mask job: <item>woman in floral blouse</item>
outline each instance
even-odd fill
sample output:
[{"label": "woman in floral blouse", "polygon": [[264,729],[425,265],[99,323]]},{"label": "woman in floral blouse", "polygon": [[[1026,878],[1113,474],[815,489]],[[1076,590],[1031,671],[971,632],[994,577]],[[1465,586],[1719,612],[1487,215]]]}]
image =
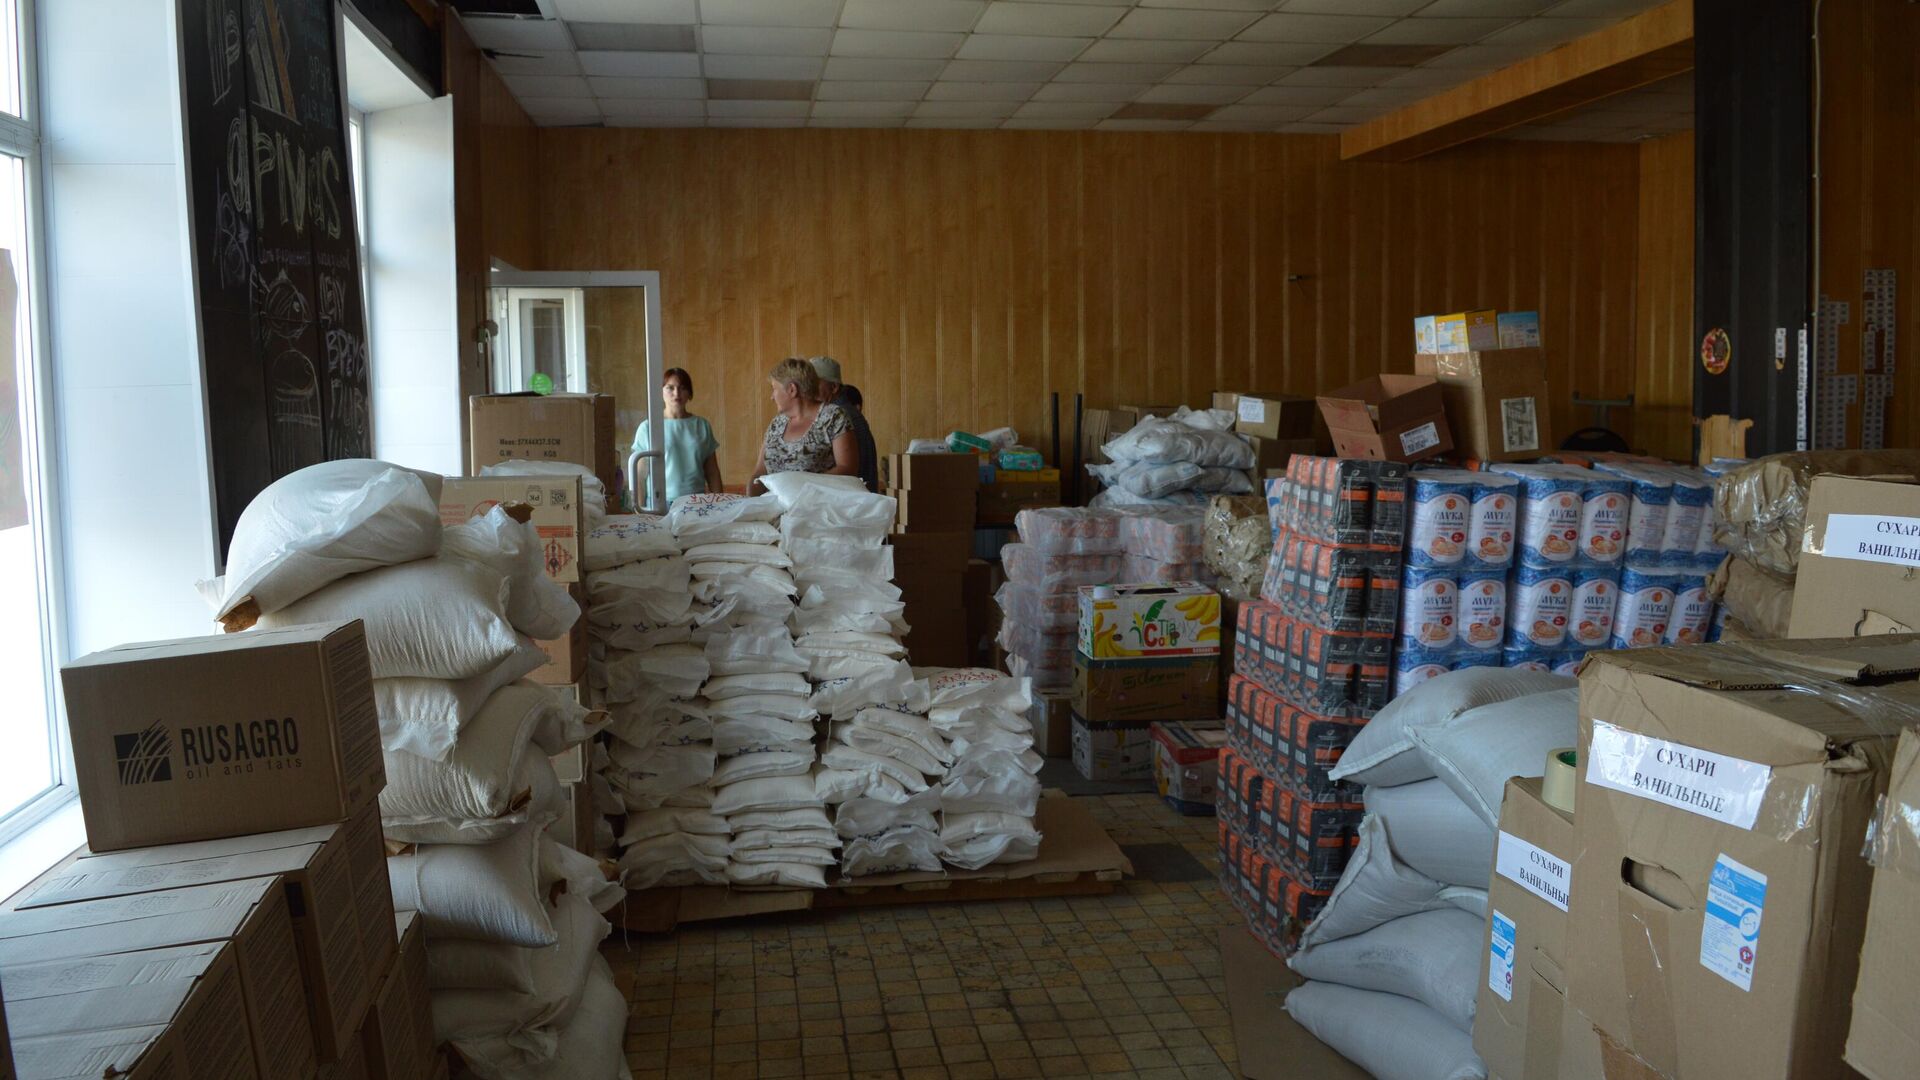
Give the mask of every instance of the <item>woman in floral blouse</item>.
[{"label": "woman in floral blouse", "polygon": [[839,406],[820,403],[818,377],[811,363],[791,357],[777,365],[770,374],[772,400],[778,412],[768,425],[759,459],[749,485],[749,495],[764,490],[759,481],[762,476],[773,473],[797,471],[858,476],[859,455],[849,418]]}]

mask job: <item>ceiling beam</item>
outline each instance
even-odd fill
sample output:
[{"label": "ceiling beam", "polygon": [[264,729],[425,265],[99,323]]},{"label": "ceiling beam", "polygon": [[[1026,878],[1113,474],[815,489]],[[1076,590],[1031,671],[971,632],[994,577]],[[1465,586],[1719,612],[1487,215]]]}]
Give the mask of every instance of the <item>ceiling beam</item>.
[{"label": "ceiling beam", "polygon": [[1551,50],[1344,131],[1341,135],[1341,157],[1352,160],[1405,161],[1484,137],[1685,72],[1693,67],[1693,0],[1672,0],[1664,5]]}]

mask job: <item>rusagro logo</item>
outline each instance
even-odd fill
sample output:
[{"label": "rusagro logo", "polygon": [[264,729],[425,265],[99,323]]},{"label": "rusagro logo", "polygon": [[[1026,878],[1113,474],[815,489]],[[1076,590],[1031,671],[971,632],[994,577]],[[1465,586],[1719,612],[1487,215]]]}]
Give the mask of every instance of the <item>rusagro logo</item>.
[{"label": "rusagro logo", "polygon": [[190,779],[252,772],[257,766],[269,769],[297,768],[301,766],[299,727],[294,717],[270,718],[181,726],[179,733],[183,761]]},{"label": "rusagro logo", "polygon": [[172,780],[172,741],[166,727],[157,722],[143,731],[113,735],[114,751],[121,785],[129,785]]}]

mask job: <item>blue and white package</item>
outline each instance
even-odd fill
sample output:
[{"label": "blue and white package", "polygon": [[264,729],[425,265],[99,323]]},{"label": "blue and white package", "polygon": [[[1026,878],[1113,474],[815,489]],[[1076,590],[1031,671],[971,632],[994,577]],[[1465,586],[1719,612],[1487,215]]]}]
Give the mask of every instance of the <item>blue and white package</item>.
[{"label": "blue and white package", "polygon": [[1722,638],[1729,615],[1728,609],[1723,606],[1717,606],[1711,620],[1706,639],[1708,643],[1719,642]]},{"label": "blue and white package", "polygon": [[1626,551],[1627,528],[1630,505],[1629,484],[1625,479],[1587,470],[1587,479],[1582,491],[1582,502],[1577,559],[1584,565],[1619,566]]},{"label": "blue and white package", "polygon": [[1726,552],[1718,540],[1715,531],[1716,514],[1710,502],[1702,516],[1700,529],[1689,565],[1690,569],[1705,573],[1714,572],[1726,556]]},{"label": "blue and white package", "polygon": [[1502,652],[1503,666],[1511,670],[1518,670],[1548,672],[1552,670],[1552,659],[1555,654],[1528,646],[1510,646]]},{"label": "blue and white package", "polygon": [[1411,517],[1406,548],[1407,565],[1421,567],[1458,567],[1465,560],[1468,550],[1470,513],[1473,503],[1474,476],[1462,470],[1416,470],[1409,475],[1409,500],[1411,504]]},{"label": "blue and white package", "polygon": [[1452,658],[1449,670],[1457,671],[1478,667],[1501,667],[1503,658],[1501,651],[1481,652],[1468,650],[1456,653]]},{"label": "blue and white package", "polygon": [[1570,566],[1577,557],[1583,491],[1586,481],[1581,472],[1553,466],[1496,466],[1488,470],[1499,474],[1512,476],[1518,481],[1520,498],[1517,528],[1519,562],[1525,566]]},{"label": "blue and white package", "polygon": [[1673,610],[1675,576],[1629,568],[1622,574],[1610,648],[1617,649],[1662,645]]},{"label": "blue and white package", "polygon": [[1497,570],[1467,571],[1460,576],[1457,593],[1456,641],[1461,649],[1497,655],[1505,643],[1508,587],[1505,573]]},{"label": "blue and white package", "polygon": [[1504,570],[1512,565],[1516,550],[1520,483],[1515,477],[1482,472],[1474,474],[1473,503],[1468,527],[1467,564],[1471,568]]},{"label": "blue and white package", "polygon": [[1442,654],[1436,654],[1417,649],[1402,649],[1397,651],[1394,659],[1393,692],[1396,697],[1407,692],[1422,682],[1451,670],[1450,658]]},{"label": "blue and white package", "polygon": [[1295,524],[1285,519],[1284,509],[1288,504],[1289,480],[1283,477],[1272,477],[1265,480],[1264,491],[1271,531],[1277,535],[1281,527],[1292,528]]},{"label": "blue and white package", "polygon": [[1452,648],[1456,641],[1458,587],[1453,570],[1433,567],[1417,567],[1409,565],[1402,570],[1400,641],[1403,648],[1410,647],[1436,653],[1444,653]]},{"label": "blue and white package", "polygon": [[1571,650],[1550,654],[1548,662],[1549,669],[1552,673],[1572,677],[1577,676],[1581,665],[1584,661],[1586,654],[1585,650]]},{"label": "blue and white package", "polygon": [[1508,645],[1513,646],[1529,646],[1542,649],[1558,649],[1564,644],[1571,607],[1573,584],[1571,570],[1533,567],[1523,565],[1515,570],[1508,589]]},{"label": "blue and white package", "polygon": [[1711,542],[1711,513],[1712,487],[1710,482],[1694,470],[1670,468],[1673,479],[1672,500],[1668,512],[1667,524],[1661,548],[1661,565],[1699,570],[1696,557],[1703,529]]},{"label": "blue and white package", "polygon": [[1625,558],[1629,564],[1645,566],[1659,565],[1667,536],[1669,507],[1673,498],[1673,477],[1661,469],[1603,462],[1595,465],[1595,471],[1617,477],[1627,482],[1629,500],[1625,544]]},{"label": "blue and white package", "polygon": [[1706,577],[1697,575],[1683,575],[1672,579],[1674,593],[1670,615],[1662,643],[1670,645],[1698,644],[1706,641],[1714,624],[1715,602],[1708,590]]},{"label": "blue and white package", "polygon": [[1611,638],[1619,592],[1620,571],[1612,568],[1586,567],[1573,572],[1573,591],[1568,623],[1568,637],[1572,645],[1581,648],[1604,648]]}]

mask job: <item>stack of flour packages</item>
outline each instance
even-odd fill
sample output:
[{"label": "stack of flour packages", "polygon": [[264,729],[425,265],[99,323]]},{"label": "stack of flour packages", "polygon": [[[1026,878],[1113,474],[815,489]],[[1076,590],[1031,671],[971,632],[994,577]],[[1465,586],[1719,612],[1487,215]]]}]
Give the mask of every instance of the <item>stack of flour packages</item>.
[{"label": "stack of flour packages", "polygon": [[202,585],[229,630],[362,620],[381,722],[387,784],[380,797],[384,831],[396,854],[387,864],[396,908],[419,911],[427,934],[436,1036],[454,1046],[482,1078],[624,1077],[621,1037],[625,1005],[597,948],[611,928],[602,915],[624,895],[592,859],[555,842],[544,830],[561,812],[560,789],[549,757],[587,740],[597,719],[565,693],[521,680],[546,662],[531,639],[563,636],[580,615],[570,596],[542,573],[538,535],[503,508],[443,530],[438,512],[438,477],[363,459],[320,464],[284,477],[261,493],[237,522],[225,578]]},{"label": "stack of flour packages", "polygon": [[1362,788],[1366,810],[1356,851],[1321,913],[1305,928],[1289,965],[1308,981],[1287,996],[1286,1010],[1317,1037],[1382,1080],[1480,1080],[1488,1075],[1471,1042],[1482,957],[1489,948],[1487,889],[1494,871],[1497,827],[1505,785],[1514,776],[1542,776],[1550,751],[1575,745],[1579,687],[1574,679],[1545,672],[1483,667],[1440,674],[1396,698],[1360,730],[1330,776]]},{"label": "stack of flour packages", "polygon": [[1098,508],[1137,505],[1176,505],[1202,508],[1211,494],[1249,494],[1255,489],[1248,471],[1256,466],[1256,454],[1248,440],[1234,432],[1235,414],[1224,409],[1195,410],[1182,406],[1164,418],[1148,417],[1101,447],[1109,463],[1087,465],[1088,471],[1105,487],[1088,505]]}]

